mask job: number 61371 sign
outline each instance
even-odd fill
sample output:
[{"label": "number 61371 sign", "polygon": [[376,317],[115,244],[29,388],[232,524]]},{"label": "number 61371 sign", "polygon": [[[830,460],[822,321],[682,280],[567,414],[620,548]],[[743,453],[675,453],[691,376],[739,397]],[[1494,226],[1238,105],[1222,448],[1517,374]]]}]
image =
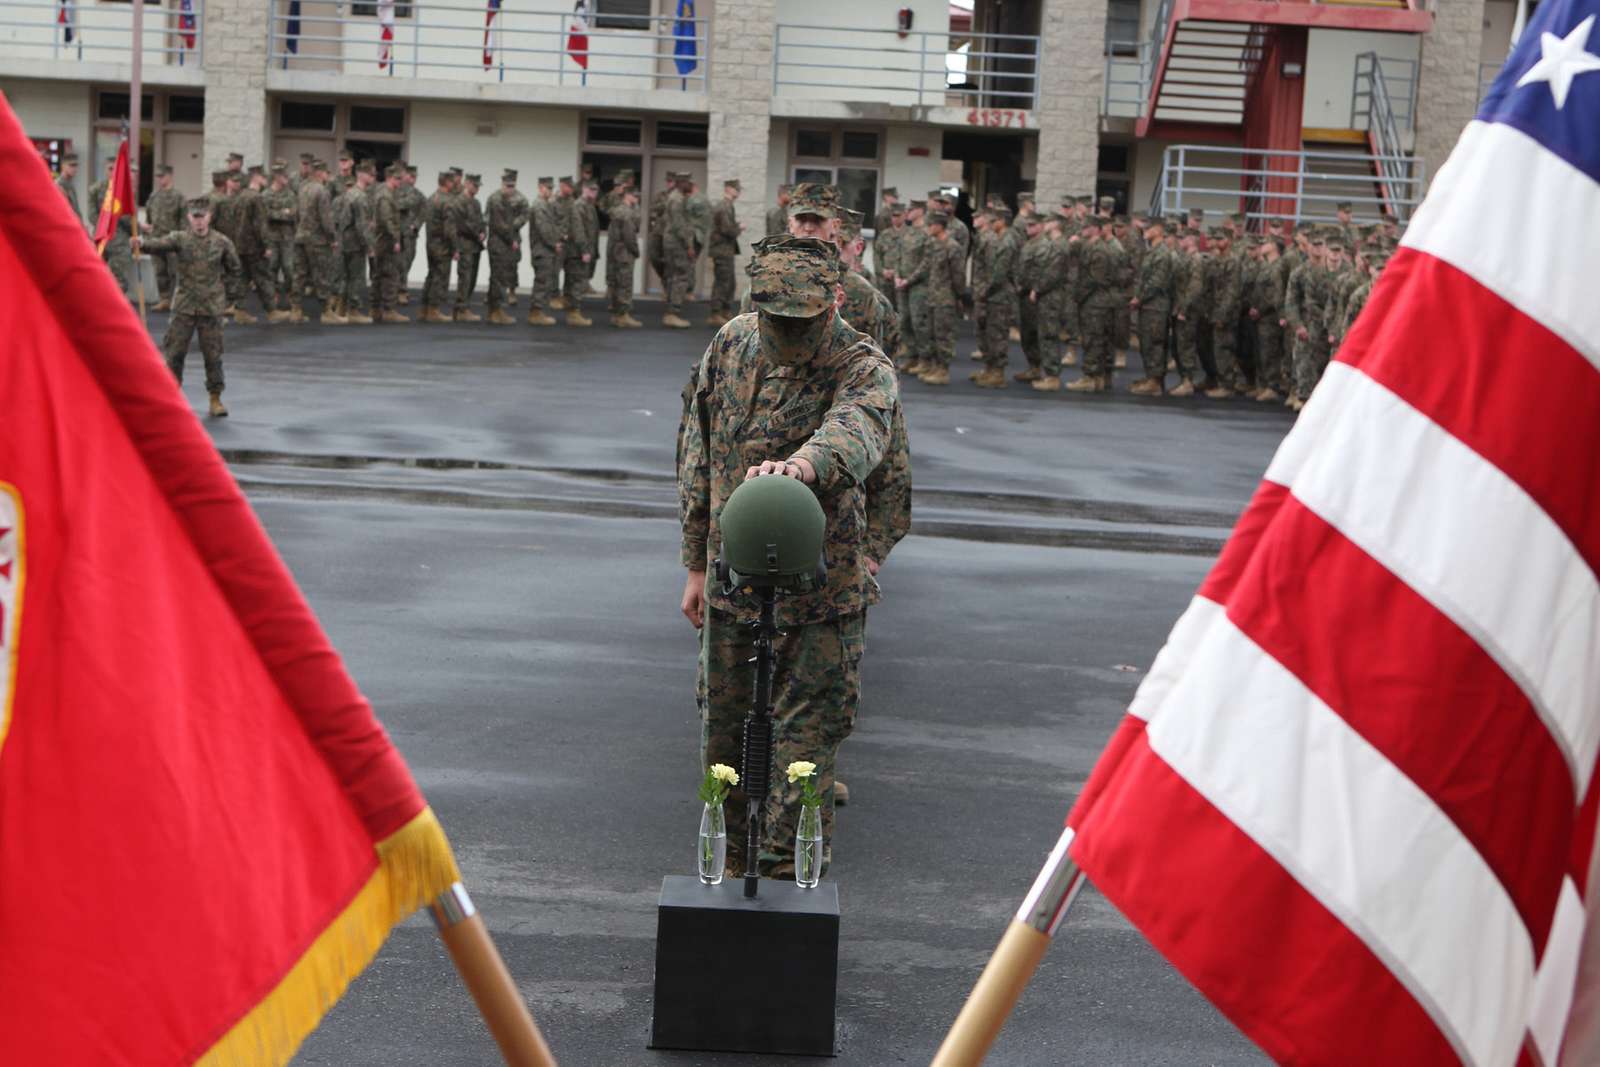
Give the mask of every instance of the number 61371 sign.
[{"label": "number 61371 sign", "polygon": [[996,109],[970,109],[967,116],[967,124],[989,128],[1026,128],[1028,124],[1028,112],[1024,110]]}]

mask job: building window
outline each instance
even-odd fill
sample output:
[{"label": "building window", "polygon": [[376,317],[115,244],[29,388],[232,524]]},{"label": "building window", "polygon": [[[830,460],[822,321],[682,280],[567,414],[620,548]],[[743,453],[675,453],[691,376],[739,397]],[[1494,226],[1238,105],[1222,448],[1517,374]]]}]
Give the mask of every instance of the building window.
[{"label": "building window", "polygon": [[1105,54],[1120,56],[1133,56],[1137,54],[1140,32],[1140,0],[1109,0],[1107,10],[1105,40]]},{"label": "building window", "polygon": [[280,129],[331,132],[335,129],[337,109],[335,105],[327,103],[284,100],[279,103],[278,124]]},{"label": "building window", "polygon": [[405,132],[405,109],[401,107],[382,107],[357,105],[351,104],[349,114],[349,129],[354,132],[401,135]]},{"label": "building window", "polygon": [[175,95],[168,98],[167,105],[167,119],[168,123],[191,124],[202,124],[205,117],[204,96],[185,96]]},{"label": "building window", "polygon": [[1102,174],[1123,175],[1129,172],[1129,146],[1119,144],[1103,144],[1098,147],[1097,172]]},{"label": "building window", "polygon": [[591,6],[593,27],[600,29],[612,29],[645,31],[651,28],[652,0],[592,0]]},{"label": "building window", "polygon": [[873,131],[846,130],[841,132],[841,145],[839,154],[842,158],[876,160],[880,157],[879,144],[879,135]]},{"label": "building window", "polygon": [[[377,17],[379,5],[375,2],[363,2],[363,0],[355,0],[351,6],[351,15],[357,17]],[[395,3],[395,18],[410,18],[412,13],[412,5],[408,3]]]},{"label": "building window", "polygon": [[[97,97],[97,109],[96,114],[98,119],[119,119],[126,120],[130,117],[129,92],[101,91]],[[154,98],[152,94],[141,94],[141,122],[151,122],[154,111]]]},{"label": "building window", "polygon": [[841,205],[864,214],[869,224],[878,206],[884,136],[881,130],[855,128],[797,127],[794,134],[790,172],[791,182],[819,182],[837,186]]},{"label": "building window", "polygon": [[795,135],[794,155],[798,158],[813,158],[828,159],[833,157],[833,130],[798,128]]},{"label": "building window", "polygon": [[588,118],[586,124],[586,139],[588,143],[623,146],[640,146],[643,142],[643,124],[640,119],[618,118],[602,116]]},{"label": "building window", "polygon": [[656,148],[688,150],[705,150],[708,145],[708,124],[703,121],[663,120],[656,121]]}]

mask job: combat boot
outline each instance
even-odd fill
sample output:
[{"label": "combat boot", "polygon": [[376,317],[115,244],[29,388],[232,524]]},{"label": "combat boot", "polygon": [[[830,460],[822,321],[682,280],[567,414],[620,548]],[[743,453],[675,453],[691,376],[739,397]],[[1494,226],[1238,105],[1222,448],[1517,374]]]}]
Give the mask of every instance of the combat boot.
[{"label": "combat boot", "polygon": [[410,301],[408,292],[402,289],[397,295],[396,302],[398,305],[405,306],[409,305]]},{"label": "combat boot", "polygon": [[1207,390],[1203,394],[1208,398],[1218,400],[1231,398],[1235,395],[1232,389],[1220,385]]},{"label": "combat boot", "polygon": [[612,328],[622,328],[621,316],[612,313],[609,317],[608,323]]},{"label": "combat boot", "polygon": [[1297,413],[1302,410],[1305,405],[1304,401],[1297,397],[1291,397],[1286,405],[1293,411]]},{"label": "combat boot", "polygon": [[549,307],[554,310],[565,310],[569,308],[569,304],[563,295],[558,294],[552,297],[549,303]]},{"label": "combat boot", "polygon": [[836,778],[833,791],[835,807],[846,806],[849,804],[850,792],[846,784]]},{"label": "combat boot", "polygon": [[1116,350],[1113,364],[1115,369],[1124,369],[1127,365],[1127,355],[1126,350]]},{"label": "combat boot", "polygon": [[229,413],[222,401],[220,392],[211,392],[209,395],[209,415],[212,417],[227,417]]},{"label": "combat boot", "polygon": [[918,377],[927,367],[923,360],[919,359],[912,359],[901,369],[901,373],[907,376],[914,377]]},{"label": "combat boot", "polygon": [[363,325],[368,325],[373,324],[374,319],[368,315],[359,311],[354,311],[346,314],[345,319],[348,324]]},{"label": "combat boot", "polygon": [[453,314],[453,321],[460,322],[477,322],[482,321],[481,317],[474,313],[470,308],[458,307]]},{"label": "combat boot", "polygon": [[319,319],[319,323],[323,325],[342,325],[346,324],[347,320],[333,311],[331,306],[323,311]]},{"label": "combat boot", "polygon": [[495,308],[489,312],[487,319],[488,323],[496,325],[515,325],[515,319],[499,308]]},{"label": "combat boot", "polygon": [[305,320],[303,309],[297,304],[288,311],[288,321],[292,324],[302,324]]},{"label": "combat boot", "polygon": [[1152,378],[1142,378],[1131,385],[1128,390],[1130,394],[1142,396],[1158,396],[1162,394],[1161,384]]},{"label": "combat boot", "polygon": [[632,329],[643,328],[643,323],[635,318],[629,312],[622,314],[620,324],[625,328]]},{"label": "combat boot", "polygon": [[233,320],[236,324],[245,325],[250,325],[258,323],[258,319],[243,308],[236,308],[233,314]]},{"label": "combat boot", "polygon": [[1014,326],[1009,329],[1008,334],[1009,340],[1013,342],[1021,342],[1020,330]]},{"label": "combat boot", "polygon": [[986,355],[982,349],[978,348],[973,350],[970,354],[970,359],[979,362],[985,361]]},{"label": "combat boot", "polygon": [[577,327],[585,327],[593,325],[593,321],[582,314],[581,310],[574,308],[567,312],[565,317],[566,325]]},{"label": "combat boot", "polygon": [[971,377],[976,387],[990,389],[1002,389],[1007,387],[1007,381],[1002,368],[989,368]]},{"label": "combat boot", "polygon": [[440,312],[437,308],[430,306],[425,307],[420,321],[427,323],[449,323],[451,320]]},{"label": "combat boot", "polygon": [[328,309],[332,311],[336,316],[342,317],[346,316],[345,302],[343,297],[333,297],[328,304]]},{"label": "combat boot", "polygon": [[543,309],[535,308],[529,314],[527,319],[528,325],[539,326],[552,326],[556,325],[556,320],[545,313]]},{"label": "combat boot", "polygon": [[163,298],[151,309],[156,312],[166,312],[171,310],[170,298]]},{"label": "combat boot", "polygon": [[1026,369],[1013,375],[1014,379],[1020,382],[1033,382],[1045,377],[1041,367],[1030,366]]},{"label": "combat boot", "polygon": [[949,385],[950,380],[948,367],[933,365],[919,375],[919,380],[928,385],[935,386]]},{"label": "combat boot", "polygon": [[291,320],[291,311],[280,309],[269,312],[267,316],[267,322],[271,323],[275,323],[287,321]]},{"label": "combat boot", "polygon": [[1069,350],[1064,355],[1062,362],[1064,367],[1073,367],[1078,365],[1078,358],[1077,354]]},{"label": "combat boot", "polygon": [[1057,376],[1042,376],[1030,382],[1030,388],[1037,391],[1046,392],[1059,392],[1062,388],[1061,379]]},{"label": "combat boot", "polygon": [[685,329],[690,328],[691,324],[686,320],[675,313],[669,312],[664,315],[662,322],[663,327],[677,329]]},{"label": "combat boot", "polygon": [[1192,381],[1185,379],[1173,389],[1168,392],[1168,397],[1186,397],[1194,395],[1195,389]]},{"label": "combat boot", "polygon": [[1260,402],[1270,402],[1280,400],[1280,396],[1275,390],[1270,387],[1264,387],[1255,394],[1254,399]]},{"label": "combat boot", "polygon": [[512,288],[507,291],[506,305],[513,308],[517,306],[517,294],[516,289]]},{"label": "combat boot", "polygon": [[408,317],[391,309],[383,312],[378,318],[379,322],[387,324],[406,324],[411,321]]},{"label": "combat boot", "polygon": [[1102,390],[1101,379],[1097,376],[1085,375],[1063,387],[1068,391],[1077,392],[1098,392]]}]

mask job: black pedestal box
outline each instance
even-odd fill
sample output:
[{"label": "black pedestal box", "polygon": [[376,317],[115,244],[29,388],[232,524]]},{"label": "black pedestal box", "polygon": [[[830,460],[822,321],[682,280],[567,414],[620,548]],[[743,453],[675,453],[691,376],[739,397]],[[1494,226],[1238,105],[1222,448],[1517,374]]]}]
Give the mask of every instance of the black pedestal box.
[{"label": "black pedestal box", "polygon": [[743,897],[743,879],[729,877],[719,886],[705,886],[696,877],[666,876],[659,897],[651,1048],[831,1056],[834,1052],[839,920],[838,892],[833,882],[803,891],[791,881],[762,879],[757,898]]}]

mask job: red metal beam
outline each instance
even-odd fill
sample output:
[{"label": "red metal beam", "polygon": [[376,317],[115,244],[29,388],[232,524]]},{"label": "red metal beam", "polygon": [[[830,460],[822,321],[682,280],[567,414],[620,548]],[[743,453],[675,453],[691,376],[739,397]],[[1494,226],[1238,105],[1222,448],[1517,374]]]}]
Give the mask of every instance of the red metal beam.
[{"label": "red metal beam", "polygon": [[1162,119],[1153,121],[1148,125],[1149,134],[1141,133],[1158,139],[1173,142],[1214,144],[1227,146],[1243,144],[1242,128],[1236,124],[1209,123]]},{"label": "red metal beam", "polygon": [[1174,13],[1178,20],[1197,20],[1303,26],[1321,28],[1406,33],[1426,33],[1432,28],[1433,17],[1430,12],[1419,10],[1263,0],[1178,0]]}]

